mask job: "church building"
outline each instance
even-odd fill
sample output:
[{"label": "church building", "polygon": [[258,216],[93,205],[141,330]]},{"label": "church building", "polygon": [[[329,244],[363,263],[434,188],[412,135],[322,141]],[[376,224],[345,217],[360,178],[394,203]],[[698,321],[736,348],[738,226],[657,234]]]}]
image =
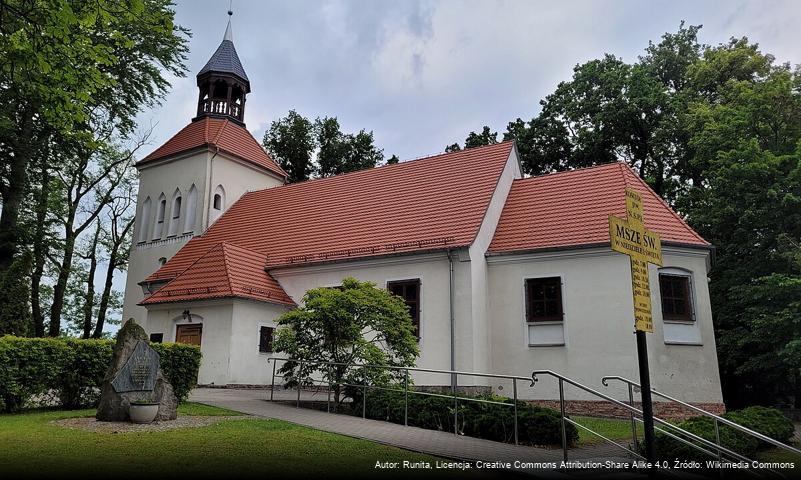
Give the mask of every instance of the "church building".
[{"label": "church building", "polygon": [[[203,356],[198,383],[205,385],[270,385],[273,335],[278,317],[299,304],[308,289],[339,285],[345,276],[373,282],[406,299],[419,339],[421,368],[529,376],[533,370],[549,369],[601,390],[601,377],[608,374],[638,379],[629,258],[610,250],[608,216],[626,216],[625,188],[635,189],[643,196],[645,225],[661,235],[664,267],[649,266],[654,330],[647,338],[653,388],[684,400],[714,408],[722,402],[707,278],[714,248],[691,228],[623,162],[533,177],[523,176],[514,142],[505,142],[294,184],[245,127],[244,114],[251,84],[234,47],[230,21],[221,44],[197,75],[197,114],[188,125],[137,164],[140,178],[136,220],[125,294],[123,319],[133,318],[144,327],[154,341],[200,344]],[[520,398],[548,400],[558,398],[557,385],[544,382],[520,387]],[[474,385],[510,396],[511,385],[475,377]],[[423,373],[414,377],[416,385],[448,385],[447,377]],[[584,400],[579,391],[570,392],[571,399]]]}]

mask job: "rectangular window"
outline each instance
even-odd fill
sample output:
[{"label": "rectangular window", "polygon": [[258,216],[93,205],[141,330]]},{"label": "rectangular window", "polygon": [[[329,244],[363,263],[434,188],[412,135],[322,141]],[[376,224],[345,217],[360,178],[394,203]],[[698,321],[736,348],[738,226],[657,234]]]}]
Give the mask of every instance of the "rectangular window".
[{"label": "rectangular window", "polygon": [[535,278],[526,280],[526,321],[529,323],[559,321],[563,321],[563,311],[561,287],[561,277],[548,277],[546,278]]},{"label": "rectangular window", "polygon": [[261,326],[259,332],[259,352],[264,353],[272,353],[273,349],[273,344],[274,328],[265,326]]},{"label": "rectangular window", "polygon": [[412,280],[393,281],[387,282],[387,289],[393,294],[399,296],[404,299],[408,307],[414,329],[414,332],[418,339],[420,338],[420,279],[410,279]]},{"label": "rectangular window", "polygon": [[690,322],[694,321],[694,315],[691,298],[690,287],[690,276],[666,274],[662,273],[659,276],[659,282],[663,319],[670,321],[679,321]]},{"label": "rectangular window", "polygon": [[163,333],[151,333],[149,338],[151,343],[162,343],[163,341]]}]

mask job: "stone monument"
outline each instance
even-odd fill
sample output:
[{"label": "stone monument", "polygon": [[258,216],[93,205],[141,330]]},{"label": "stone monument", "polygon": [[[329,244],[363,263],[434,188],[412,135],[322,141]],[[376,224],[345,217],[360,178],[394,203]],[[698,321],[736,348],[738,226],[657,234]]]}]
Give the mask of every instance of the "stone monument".
[{"label": "stone monument", "polygon": [[141,401],[159,403],[159,408],[155,421],[172,420],[177,418],[177,401],[171,385],[164,376],[160,368],[159,354],[149,346],[147,333],[131,318],[123,326],[118,333],[111,363],[101,385],[101,396],[96,416],[99,421],[129,421],[128,409],[131,402]]}]

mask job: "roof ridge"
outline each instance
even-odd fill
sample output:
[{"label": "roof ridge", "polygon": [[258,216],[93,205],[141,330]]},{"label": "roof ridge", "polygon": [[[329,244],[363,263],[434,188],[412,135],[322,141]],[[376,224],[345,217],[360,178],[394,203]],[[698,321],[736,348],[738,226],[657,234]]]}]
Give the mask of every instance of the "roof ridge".
[{"label": "roof ridge", "polygon": [[248,192],[253,193],[267,190],[286,189],[292,187],[298,187],[301,185],[306,185],[346,177],[355,176],[359,174],[366,174],[370,172],[381,171],[395,167],[399,167],[422,161],[434,159],[451,155],[456,155],[471,151],[493,147],[498,147],[504,144],[514,144],[514,140],[506,140],[508,141],[499,142],[495,144],[469,148],[453,152],[444,152],[424,157],[420,157],[409,160],[401,161],[396,164],[387,164],[355,171],[348,172],[327,177],[312,178],[301,182],[291,183],[275,187],[268,187]]},{"label": "roof ridge", "polygon": [[230,122],[229,119],[225,118],[222,124],[218,130],[214,138],[211,143],[219,147],[218,141],[224,130]]},{"label": "roof ridge", "polygon": [[228,254],[226,248],[230,246],[227,241],[223,241],[219,243],[221,244],[225,276],[226,281],[228,285],[228,289],[231,294],[234,295],[234,290],[233,286],[231,282],[231,268],[229,264],[228,258]]}]

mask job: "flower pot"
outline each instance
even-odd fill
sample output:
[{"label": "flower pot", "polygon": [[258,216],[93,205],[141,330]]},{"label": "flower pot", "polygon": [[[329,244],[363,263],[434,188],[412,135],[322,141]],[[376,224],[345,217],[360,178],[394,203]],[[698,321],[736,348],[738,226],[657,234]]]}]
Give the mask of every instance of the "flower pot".
[{"label": "flower pot", "polygon": [[144,404],[140,403],[138,404],[130,404],[129,409],[129,415],[132,422],[139,424],[145,424],[152,423],[158,414],[159,407],[159,403],[152,403]]}]

